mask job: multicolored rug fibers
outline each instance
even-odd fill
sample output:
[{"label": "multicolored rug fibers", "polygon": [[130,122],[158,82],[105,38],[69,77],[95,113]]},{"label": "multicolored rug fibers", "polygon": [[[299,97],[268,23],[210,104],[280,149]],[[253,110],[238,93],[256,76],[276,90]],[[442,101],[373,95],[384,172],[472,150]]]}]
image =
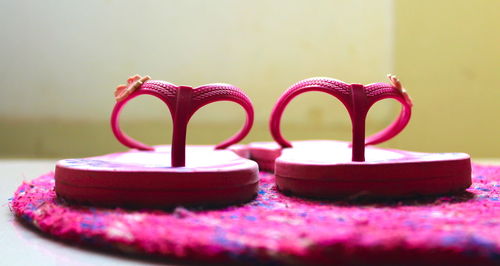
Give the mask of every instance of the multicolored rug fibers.
[{"label": "multicolored rug fibers", "polygon": [[243,205],[208,210],[177,208],[173,210],[134,210],[99,208],[73,205],[58,199],[54,191],[54,173],[48,173],[21,185],[11,200],[11,210],[22,220],[45,233],[66,241],[104,248],[112,248],[122,252],[145,254],[193,262],[253,264],[331,264],[350,265],[369,264],[442,265],[446,264],[463,265],[500,265],[500,166],[487,166],[473,165],[473,184],[468,190],[458,195],[415,199],[393,202],[368,202],[354,199],[349,201],[319,201],[286,196],[277,191],[272,174],[262,172],[260,190],[255,200]]}]

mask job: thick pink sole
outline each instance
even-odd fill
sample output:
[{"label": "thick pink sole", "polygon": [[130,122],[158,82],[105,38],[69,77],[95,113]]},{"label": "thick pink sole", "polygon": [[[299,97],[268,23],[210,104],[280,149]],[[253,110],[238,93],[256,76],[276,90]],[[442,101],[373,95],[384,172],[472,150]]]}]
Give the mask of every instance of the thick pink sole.
[{"label": "thick pink sole", "polygon": [[[437,195],[451,193],[464,190],[471,185],[471,171],[470,156],[462,153],[441,153],[433,154],[367,147],[366,150],[367,162],[350,162],[351,149],[346,142],[332,141],[303,141],[294,143],[294,148],[279,150],[273,144],[259,143],[250,145],[252,158],[255,158],[255,153],[260,159],[260,165],[265,165],[269,170],[269,159],[279,154],[275,162],[276,183],[280,191],[300,196],[336,199],[350,197],[386,198],[400,198],[427,195]],[[266,144],[269,148],[266,155]]]},{"label": "thick pink sole", "polygon": [[240,157],[231,151],[223,150],[215,150],[211,147],[199,146],[187,146],[187,167],[170,168],[170,155],[168,147],[161,147],[155,151],[140,151],[132,150],[128,152],[111,154],[90,158],[62,160],[57,163],[55,174],[55,190],[58,195],[70,201],[106,206],[159,207],[167,208],[177,206],[210,206],[240,203],[253,199],[258,190],[258,165],[254,162]]},{"label": "thick pink sole", "polygon": [[58,196],[68,201],[83,204],[113,207],[118,206],[136,208],[144,207],[153,208],[167,208],[179,206],[226,206],[224,205],[243,203],[251,200],[257,195],[258,189],[258,182],[237,187],[217,189],[193,190],[180,191],[182,190],[123,190],[102,188],[82,187],[71,185],[67,185],[58,181],[56,188]]},{"label": "thick pink sole", "polygon": [[[455,161],[449,161],[445,164],[435,163],[437,164],[400,164],[389,167],[391,172],[388,176],[388,168],[381,165],[377,166],[349,166],[343,165],[331,166],[329,169],[333,175],[326,175],[322,178],[318,178],[312,179],[311,176],[293,177],[286,177],[276,174],[276,182],[279,190],[283,192],[301,196],[320,198],[331,198],[329,199],[368,197],[371,198],[400,198],[453,193],[464,190],[471,185],[470,163],[465,160],[459,160]],[[443,175],[439,175],[440,170],[448,167],[453,167],[453,171]],[[415,173],[424,172],[419,175],[408,175],[409,172]]]}]

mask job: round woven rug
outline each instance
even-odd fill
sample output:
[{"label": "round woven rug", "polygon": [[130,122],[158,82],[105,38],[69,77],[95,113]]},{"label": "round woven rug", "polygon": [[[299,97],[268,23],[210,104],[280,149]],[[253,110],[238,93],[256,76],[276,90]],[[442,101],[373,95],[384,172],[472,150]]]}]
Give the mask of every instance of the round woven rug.
[{"label": "round woven rug", "polygon": [[132,210],[99,208],[72,205],[58,200],[54,191],[53,173],[48,173],[20,186],[11,200],[11,209],[20,219],[44,232],[62,240],[129,253],[147,254],[189,262],[263,264],[341,264],[345,265],[372,264],[418,264],[441,265],[450,263],[464,265],[500,265],[500,167],[473,165],[473,185],[465,192],[459,195],[392,202],[369,203],[360,201],[340,202],[317,201],[286,196],[276,191],[273,174],[261,172],[260,190],[256,199],[246,204],[214,210],[202,210],[179,208],[172,210]]}]

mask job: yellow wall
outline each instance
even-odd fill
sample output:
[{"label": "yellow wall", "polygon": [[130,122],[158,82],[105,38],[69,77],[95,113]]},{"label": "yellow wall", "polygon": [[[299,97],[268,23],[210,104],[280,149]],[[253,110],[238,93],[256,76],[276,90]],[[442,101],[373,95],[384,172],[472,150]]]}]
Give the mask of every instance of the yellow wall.
[{"label": "yellow wall", "polygon": [[[313,76],[328,76],[351,82],[366,83],[386,81],[385,74],[392,71],[399,75],[415,101],[414,117],[408,129],[394,140],[384,145],[423,151],[465,151],[476,157],[500,157],[499,125],[497,117],[500,113],[498,82],[499,76],[499,19],[494,12],[500,8],[498,1],[398,1],[385,0],[325,1],[270,1],[99,1],[47,1],[0,1],[0,32],[3,37],[0,47],[0,87],[0,157],[48,157],[85,156],[125,149],[113,139],[107,120],[113,104],[112,89],[130,74],[141,73],[180,84],[197,85],[213,82],[232,83],[244,89],[254,101],[256,112],[256,124],[246,141],[271,140],[267,130],[267,120],[274,101],[286,87],[301,79]],[[318,93],[312,93],[292,102],[285,115],[284,132],[291,139],[314,138],[350,139],[350,127],[346,112],[339,103]],[[171,129],[167,111],[157,100],[144,97],[131,103],[123,113],[125,131],[150,143],[168,143]],[[188,143],[214,143],[230,135],[241,126],[243,111],[227,102],[205,108],[193,118],[188,137]],[[384,127],[397,113],[397,104],[385,102],[376,105],[369,117],[368,128],[370,132]]]},{"label": "yellow wall", "polygon": [[434,1],[430,0],[418,1],[404,1],[396,1],[396,18],[395,69],[408,88],[415,102],[414,115],[409,128],[396,140],[397,144],[407,148],[425,151],[466,151],[477,157],[500,157],[500,1],[482,0],[478,1],[458,0]]}]

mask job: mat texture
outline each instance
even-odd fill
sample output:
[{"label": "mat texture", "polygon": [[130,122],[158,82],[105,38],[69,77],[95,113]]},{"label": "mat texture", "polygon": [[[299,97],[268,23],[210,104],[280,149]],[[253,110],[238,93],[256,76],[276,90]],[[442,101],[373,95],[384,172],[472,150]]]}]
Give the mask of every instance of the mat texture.
[{"label": "mat texture", "polygon": [[55,195],[53,173],[49,173],[21,185],[10,202],[11,209],[20,219],[46,233],[66,241],[104,248],[110,248],[129,253],[150,254],[183,261],[215,263],[220,262],[254,264],[327,264],[336,263],[346,265],[369,264],[419,264],[440,265],[452,263],[456,265],[500,265],[500,166],[485,166],[473,165],[473,184],[466,192],[459,195],[392,202],[369,203],[360,201],[342,202],[316,201],[285,196],[276,191],[273,175],[261,172],[261,189],[256,199],[246,204],[217,210],[198,210],[179,208],[170,211],[107,209],[72,205],[58,200]]}]

